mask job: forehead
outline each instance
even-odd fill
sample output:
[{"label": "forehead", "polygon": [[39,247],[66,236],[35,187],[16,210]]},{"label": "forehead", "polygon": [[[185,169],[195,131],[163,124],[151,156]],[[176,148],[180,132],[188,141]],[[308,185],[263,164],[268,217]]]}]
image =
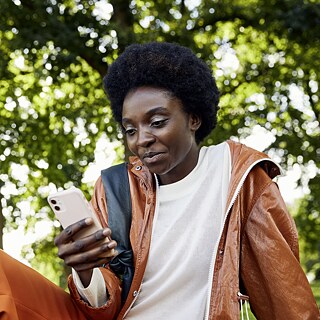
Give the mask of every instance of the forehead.
[{"label": "forehead", "polygon": [[147,100],[154,99],[159,99],[164,100],[175,99],[174,95],[168,90],[161,88],[154,87],[150,86],[145,86],[141,87],[135,88],[129,91],[124,100],[124,104],[129,100],[133,100],[134,98],[139,99],[149,99]]},{"label": "forehead", "polygon": [[156,88],[152,87],[140,87],[129,92],[125,98],[123,105],[122,116],[123,120],[128,118],[130,119],[134,116],[153,113],[153,109],[156,112],[173,112],[182,111],[181,102],[178,98],[174,97],[172,93],[163,89]]}]

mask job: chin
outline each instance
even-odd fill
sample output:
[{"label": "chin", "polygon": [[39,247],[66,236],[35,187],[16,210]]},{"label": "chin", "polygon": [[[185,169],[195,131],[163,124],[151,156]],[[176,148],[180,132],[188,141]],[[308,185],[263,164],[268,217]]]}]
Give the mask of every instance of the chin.
[{"label": "chin", "polygon": [[169,170],[166,168],[161,167],[163,166],[157,165],[144,164],[149,170],[150,172],[159,176],[161,176],[167,174]]}]

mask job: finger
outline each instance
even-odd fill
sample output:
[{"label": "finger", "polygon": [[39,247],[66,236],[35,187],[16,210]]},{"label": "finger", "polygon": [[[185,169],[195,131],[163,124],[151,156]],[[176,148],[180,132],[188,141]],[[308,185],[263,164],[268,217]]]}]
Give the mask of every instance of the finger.
[{"label": "finger", "polygon": [[85,251],[89,248],[98,247],[103,242],[108,243],[111,241],[107,238],[109,238],[111,234],[111,230],[109,228],[106,228],[99,230],[94,233],[93,234],[77,240],[73,242],[70,246],[70,250],[72,250],[68,253],[76,253]]},{"label": "finger", "polygon": [[73,236],[81,230],[91,225],[93,222],[92,218],[85,218],[69,226],[63,230],[62,231],[54,240],[54,244],[57,246],[61,245],[61,244],[70,242],[71,241]]},{"label": "finger", "polygon": [[65,263],[70,266],[77,270],[82,271],[88,269],[93,266],[100,266],[105,263],[109,262],[109,261],[118,253],[114,250],[117,244],[114,240],[107,243],[104,243],[99,246],[86,251],[70,255],[65,258]]},{"label": "finger", "polygon": [[89,236],[82,238],[76,240],[71,242],[60,244],[58,246],[58,256],[63,259],[68,256],[71,255],[83,252],[88,251],[90,247],[97,247],[103,242],[107,242],[105,243],[111,242],[106,239],[111,234],[111,230],[107,228],[100,230]]},{"label": "finger", "polygon": [[[79,253],[83,253],[93,248],[98,248],[105,243],[108,245],[111,240],[107,239],[111,234],[111,230],[108,228],[98,230],[98,231],[89,236],[82,238],[76,240],[65,244],[58,245],[58,256],[65,260],[69,256]],[[108,250],[108,247],[104,247],[104,250]],[[113,242],[111,242],[110,246],[113,246]]]}]

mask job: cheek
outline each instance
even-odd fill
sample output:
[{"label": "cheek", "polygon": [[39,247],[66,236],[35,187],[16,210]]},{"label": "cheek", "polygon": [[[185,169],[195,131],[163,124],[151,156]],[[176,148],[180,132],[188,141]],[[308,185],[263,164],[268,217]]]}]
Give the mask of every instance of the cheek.
[{"label": "cheek", "polygon": [[186,138],[185,134],[181,134],[180,132],[177,132],[176,135],[168,137],[167,141],[168,149],[169,149],[171,154],[174,155],[179,158],[186,148]]},{"label": "cheek", "polygon": [[181,159],[184,159],[189,152],[194,142],[194,136],[191,134],[185,131],[178,131],[180,132],[176,132],[176,134],[174,137],[174,142],[171,146],[171,154],[174,154],[177,161],[181,161]]},{"label": "cheek", "polygon": [[131,139],[129,138],[125,138],[126,144],[130,152],[134,154],[135,155],[136,155],[136,151],[135,144],[132,138]]}]

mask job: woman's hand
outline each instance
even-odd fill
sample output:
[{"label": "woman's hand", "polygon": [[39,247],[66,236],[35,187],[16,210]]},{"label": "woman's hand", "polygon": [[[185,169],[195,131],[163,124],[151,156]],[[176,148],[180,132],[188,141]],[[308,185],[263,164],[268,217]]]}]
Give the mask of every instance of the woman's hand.
[{"label": "woman's hand", "polygon": [[[86,218],[75,223],[66,228],[55,238],[54,242],[58,249],[58,256],[64,260],[65,264],[73,268],[78,274],[84,287],[88,286],[90,282],[93,268],[100,267],[104,264],[109,262],[116,254],[115,248],[117,244],[114,240],[109,240],[111,235],[111,230],[108,228],[102,229],[96,232],[91,235],[74,241],[73,239],[77,234],[80,231],[90,226],[94,221],[90,218]],[[107,241],[103,241],[107,238]]]}]

